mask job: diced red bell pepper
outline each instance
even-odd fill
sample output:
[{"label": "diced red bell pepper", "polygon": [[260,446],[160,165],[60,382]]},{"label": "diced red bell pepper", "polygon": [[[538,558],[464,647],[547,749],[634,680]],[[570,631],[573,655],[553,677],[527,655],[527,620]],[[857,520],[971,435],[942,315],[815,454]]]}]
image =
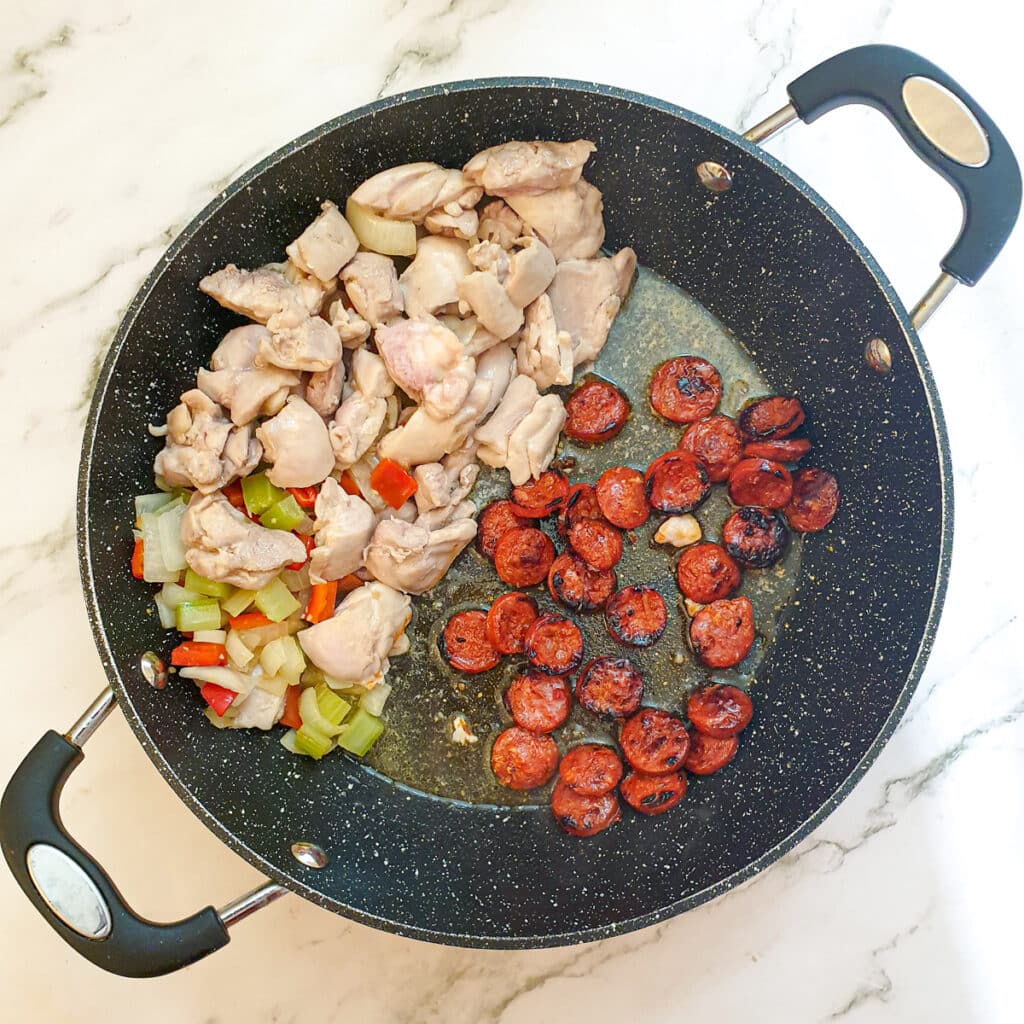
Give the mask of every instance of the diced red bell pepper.
[{"label": "diced red bell pepper", "polygon": [[180,644],[171,651],[171,664],[180,667],[223,666],[227,664],[228,657],[225,645],[218,643],[189,641]]},{"label": "diced red bell pepper", "polygon": [[349,574],[338,581],[338,590],[343,593],[348,593],[358,588],[366,582],[355,574]]},{"label": "diced red bell pepper", "polygon": [[394,460],[384,458],[372,470],[370,477],[371,486],[387,504],[396,509],[400,508],[417,490],[416,479]]},{"label": "diced red bell pepper", "polygon": [[209,706],[214,710],[218,717],[222,717],[235,698],[236,692],[213,683],[205,683],[200,690],[202,696]]},{"label": "diced red bell pepper", "polygon": [[338,589],[338,581],[331,581],[312,585],[309,601],[303,617],[310,623],[315,624],[331,617],[334,612]]},{"label": "diced red bell pepper", "polygon": [[285,694],[285,707],[284,712],[280,720],[280,724],[296,730],[302,728],[302,720],[299,711],[299,703],[302,687],[297,685],[287,687]]},{"label": "diced red bell pepper", "polygon": [[319,491],[316,486],[298,488],[288,488],[288,490],[302,508],[309,509],[314,508]]},{"label": "diced red bell pepper", "polygon": [[271,621],[264,613],[258,612],[248,612],[229,618],[229,625],[232,629],[241,630],[256,628],[264,626],[271,625]]},{"label": "diced red bell pepper", "polygon": [[289,563],[286,567],[290,570],[297,571],[301,570],[308,560],[313,550],[317,546],[313,534],[305,535],[294,534],[302,541],[306,549],[306,559],[300,562]]},{"label": "diced red bell pepper", "polygon": [[142,538],[135,539],[131,560],[131,572],[133,577],[140,580],[144,578],[143,572],[144,544]]},{"label": "diced red bell pepper", "polygon": [[237,509],[248,515],[248,511],[244,500],[244,496],[240,480],[235,480],[222,489],[222,493],[232,506]]},{"label": "diced red bell pepper", "polygon": [[341,475],[339,482],[342,489],[350,495],[361,496],[360,490],[351,474],[346,470]]}]

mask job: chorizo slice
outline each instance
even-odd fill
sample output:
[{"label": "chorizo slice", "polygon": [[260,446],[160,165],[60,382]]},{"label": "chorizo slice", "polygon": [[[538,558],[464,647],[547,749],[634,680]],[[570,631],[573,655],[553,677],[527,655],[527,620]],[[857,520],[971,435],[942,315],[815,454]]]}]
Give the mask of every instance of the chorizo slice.
[{"label": "chorizo slice", "polygon": [[566,675],[574,671],[582,662],[584,646],[582,634],[578,626],[569,619],[553,614],[546,614],[537,619],[527,633],[524,650],[527,660],[534,669],[549,675]]},{"label": "chorizo slice", "polygon": [[455,613],[447,622],[442,632],[440,644],[442,655],[453,669],[467,674],[478,674],[496,667],[500,661],[501,655],[489,642],[486,632],[486,614],[479,610],[466,610]]},{"label": "chorizo slice", "polygon": [[816,467],[807,467],[796,472],[793,477],[793,492],[791,498],[782,510],[791,528],[802,533],[817,532],[827,527],[838,510],[839,492],[837,480],[831,473]]},{"label": "chorizo slice", "polygon": [[676,565],[676,577],[678,586],[683,596],[702,605],[727,597],[737,589],[741,581],[741,570],[732,557],[718,543],[706,542],[685,549]]},{"label": "chorizo slice", "polygon": [[743,447],[742,453],[745,458],[764,458],[780,462],[795,463],[809,453],[812,447],[811,442],[805,438],[797,438],[790,437],[747,442]]},{"label": "chorizo slice", "polygon": [[569,552],[565,552],[555,558],[548,574],[548,590],[554,599],[572,611],[591,612],[603,608],[616,588],[617,578],[614,570],[597,570],[590,567],[581,559]]},{"label": "chorizo slice", "polygon": [[535,733],[549,733],[560,727],[568,717],[571,706],[571,695],[568,683],[563,677],[546,675],[536,672],[527,672],[516,677],[504,693],[504,702],[516,725]]},{"label": "chorizo slice", "polygon": [[633,771],[623,779],[620,788],[622,799],[637,812],[651,816],[662,814],[676,806],[685,796],[687,788],[687,780],[685,774],[681,771],[665,774],[651,775]]},{"label": "chorizo slice", "polygon": [[535,585],[543,581],[547,575],[555,556],[554,544],[539,528],[523,527],[509,530],[499,538],[494,550],[494,563],[497,574],[501,580],[511,586],[519,588]]},{"label": "chorizo slice", "polygon": [[486,633],[488,641],[499,652],[506,655],[522,653],[527,632],[539,614],[536,600],[524,593],[514,591],[502,595],[493,602],[486,616]]},{"label": "chorizo slice", "polygon": [[561,471],[553,469],[543,471],[539,478],[513,488],[511,492],[511,499],[517,515],[528,518],[543,518],[559,510],[569,491],[568,480]]},{"label": "chorizo slice", "polygon": [[690,747],[684,762],[685,770],[696,775],[707,776],[719,771],[731,762],[738,750],[738,740],[736,736],[717,738],[707,735],[692,727],[689,731]]},{"label": "chorizo slice", "polygon": [[678,448],[692,455],[705,467],[709,480],[713,483],[720,483],[727,479],[732,468],[742,458],[743,437],[734,420],[722,414],[716,414],[700,420],[690,426],[683,435]]},{"label": "chorizo slice", "polygon": [[783,438],[795,431],[805,420],[805,412],[799,400],[792,397],[773,396],[755,401],[744,408],[738,419],[738,425],[743,434],[750,439]]},{"label": "chorizo slice", "polygon": [[741,596],[733,599],[717,600],[707,605],[694,615],[690,624],[689,635],[694,651],[703,664],[712,668],[728,668],[739,664],[751,650],[755,636],[753,610],[748,598]]},{"label": "chorizo slice", "polygon": [[563,756],[559,765],[559,778],[568,787],[581,794],[592,796],[599,796],[612,791],[619,783],[623,774],[623,766],[619,756],[612,747],[603,744],[587,743],[574,747]]},{"label": "chorizo slice", "polygon": [[766,459],[747,458],[740,461],[734,468],[729,478],[728,489],[730,500],[737,506],[755,506],[777,510],[787,504],[793,492],[793,482],[790,473],[781,463]]},{"label": "chorizo slice", "polygon": [[603,519],[603,514],[597,500],[596,489],[590,483],[580,483],[571,486],[557,519],[557,528],[559,536],[567,538],[570,529],[577,522],[583,519]]},{"label": "chorizo slice", "polygon": [[590,444],[604,442],[616,436],[624,428],[630,413],[630,403],[621,391],[609,382],[595,378],[586,381],[575,390],[565,403],[566,419],[564,431],[571,439]]},{"label": "chorizo slice", "polygon": [[663,634],[667,624],[667,611],[664,600],[656,590],[644,585],[634,585],[621,589],[610,598],[605,607],[606,620],[610,636],[620,643],[640,647],[652,646]]},{"label": "chorizo slice", "polygon": [[523,791],[537,788],[547,783],[555,774],[558,763],[558,747],[550,736],[531,732],[516,725],[500,733],[495,739],[491,753],[491,768],[498,782],[511,789]]},{"label": "chorizo slice", "polygon": [[635,469],[620,466],[611,468],[602,473],[595,487],[597,500],[601,513],[608,522],[622,529],[635,529],[644,524],[650,513],[643,475]]},{"label": "chorizo slice", "polygon": [[510,530],[528,526],[528,520],[516,514],[514,503],[507,500],[497,500],[487,505],[478,515],[478,530],[476,540],[477,549],[484,556],[493,560],[495,548],[500,537]]},{"label": "chorizo slice", "polygon": [[681,769],[689,748],[689,735],[682,721],[664,710],[650,707],[644,707],[624,723],[620,732],[620,746],[626,760],[635,771],[653,775],[670,773]]},{"label": "chorizo slice", "polygon": [[745,507],[739,509],[727,518],[722,528],[723,545],[730,556],[745,568],[765,568],[772,565],[782,557],[788,541],[788,530],[782,517],[771,510],[755,507]]},{"label": "chorizo slice", "polygon": [[646,499],[653,509],[672,514],[690,513],[705,500],[710,492],[711,486],[705,467],[691,454],[675,450],[666,453],[656,459],[648,468],[644,477]]},{"label": "chorizo slice", "polygon": [[594,519],[581,519],[570,527],[567,540],[573,551],[591,567],[598,570],[610,570],[620,561],[623,551],[623,543],[621,533],[612,525],[602,520]]},{"label": "chorizo slice", "polygon": [[722,383],[720,375],[714,366],[705,360],[694,356],[682,356],[664,362],[656,370],[652,378],[650,388],[650,403],[655,412],[673,423],[688,423],[696,421],[713,413],[722,395]]},{"label": "chorizo slice", "polygon": [[551,800],[552,812],[556,822],[562,830],[571,835],[583,838],[592,836],[621,820],[621,810],[618,799],[614,792],[609,792],[599,795],[588,795],[577,792],[560,780],[554,787]]},{"label": "chorizo slice", "polygon": [[750,696],[738,687],[724,684],[717,684],[694,691],[688,698],[687,714],[695,730],[717,740],[733,737],[749,725],[753,715],[753,706]]},{"label": "chorizo slice", "polygon": [[594,714],[608,718],[625,718],[635,713],[641,705],[644,689],[643,674],[626,658],[603,656],[591,660],[581,671],[576,682],[576,696],[581,705]]}]

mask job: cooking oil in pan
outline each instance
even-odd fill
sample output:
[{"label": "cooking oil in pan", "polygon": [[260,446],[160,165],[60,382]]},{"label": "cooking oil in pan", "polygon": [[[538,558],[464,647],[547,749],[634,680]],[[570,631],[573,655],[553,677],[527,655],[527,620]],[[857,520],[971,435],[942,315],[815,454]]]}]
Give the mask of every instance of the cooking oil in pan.
[{"label": "cooking oil in pan", "polygon": [[[484,607],[509,588],[498,579],[491,563],[470,546],[432,593],[414,600],[415,617],[409,628],[410,653],[394,659],[389,680],[395,688],[385,713],[389,726],[369,756],[370,766],[400,784],[440,797],[476,803],[519,805],[547,802],[547,790],[519,794],[497,784],[488,766],[493,737],[512,723],[502,703],[502,692],[526,663],[521,657],[506,658],[495,670],[475,676],[456,673],[441,658],[437,643],[444,624],[456,609]],[[576,459],[568,474],[571,482],[594,481],[608,467],[625,464],[643,470],[656,456],[677,445],[683,428],[665,423],[653,414],[647,400],[649,377],[659,363],[678,354],[695,354],[710,360],[720,371],[725,389],[719,411],[734,416],[748,399],[772,392],[771,386],[737,339],[690,295],[642,267],[632,293],[620,313],[593,371],[617,384],[633,402],[630,421],[617,438],[590,448],[564,440],[558,454]],[[699,664],[687,645],[688,620],[674,577],[677,549],[653,543],[653,535],[664,516],[654,515],[626,541],[624,556],[616,568],[620,586],[643,583],[660,591],[670,612],[663,637],[649,649],[624,648],[609,637],[602,613],[573,615],[584,633],[585,660],[602,655],[628,656],[646,678],[644,702],[684,714],[688,692],[711,679],[750,686],[795,588],[800,563],[801,537],[793,535],[784,558],[771,569],[746,572],[740,592],[752,601],[758,634],[751,654],[736,669],[711,672]],[[616,729],[575,704],[568,722],[555,736],[562,751],[584,740],[612,742]],[[707,540],[719,540],[721,524],[732,510],[722,486],[715,486],[710,497],[695,513]],[[509,492],[507,472],[484,470],[472,496],[479,508]],[[454,719],[461,714],[477,740],[462,745],[452,742]],[[541,586],[530,590],[543,610],[565,612]],[[551,521],[540,525],[562,549]]]}]

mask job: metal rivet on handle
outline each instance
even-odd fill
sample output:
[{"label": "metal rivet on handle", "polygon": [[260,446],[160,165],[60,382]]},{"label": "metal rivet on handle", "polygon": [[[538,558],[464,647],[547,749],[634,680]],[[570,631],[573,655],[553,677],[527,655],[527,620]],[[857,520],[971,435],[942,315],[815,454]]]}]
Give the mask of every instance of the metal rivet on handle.
[{"label": "metal rivet on handle", "polygon": [[892,365],[891,353],[887,344],[881,338],[872,338],[867,342],[864,353],[866,362],[870,368],[880,375],[886,375],[891,371]]},{"label": "metal rivet on handle", "polygon": [[732,184],[732,175],[727,169],[718,163],[710,160],[697,164],[696,171],[699,182],[710,191],[718,193],[728,191]]},{"label": "metal rivet on handle", "polygon": [[165,665],[161,658],[155,652],[148,651],[140,656],[140,670],[145,680],[156,689],[164,689],[167,683],[167,673]]},{"label": "metal rivet on handle", "polygon": [[328,857],[322,848],[315,844],[303,841],[291,844],[291,852],[295,859],[305,866],[316,869],[322,869],[328,865]]}]

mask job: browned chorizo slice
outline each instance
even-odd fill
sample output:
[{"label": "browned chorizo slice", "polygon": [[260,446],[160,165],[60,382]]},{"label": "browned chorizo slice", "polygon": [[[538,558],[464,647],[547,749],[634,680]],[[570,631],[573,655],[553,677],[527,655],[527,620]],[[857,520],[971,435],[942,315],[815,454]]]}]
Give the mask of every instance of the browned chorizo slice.
[{"label": "browned chorizo slice", "polygon": [[705,468],[693,455],[677,450],[664,453],[648,467],[644,477],[646,498],[653,509],[673,514],[686,513],[692,511],[706,499],[712,488]]},{"label": "browned chorizo slice", "polygon": [[560,470],[547,469],[536,479],[512,488],[511,497],[516,513],[520,516],[530,518],[543,518],[559,510],[569,491],[568,480]]},{"label": "browned chorizo slice", "polygon": [[738,420],[739,429],[750,439],[778,438],[786,437],[804,423],[805,413],[801,404],[795,397],[773,396],[755,401],[742,410]]},{"label": "browned chorizo slice", "polygon": [[716,483],[725,481],[734,465],[740,460],[743,443],[742,435],[733,418],[720,414],[715,414],[692,424],[684,433],[679,445],[680,450],[690,453],[705,467],[710,481]]},{"label": "browned chorizo slice", "polygon": [[688,700],[687,714],[694,728],[705,735],[717,739],[723,739],[734,736],[748,726],[753,716],[753,706],[749,695],[735,686],[719,684],[703,688],[692,693]]},{"label": "browned chorizo slice", "polygon": [[594,714],[610,718],[625,718],[636,712],[641,705],[644,686],[642,673],[627,659],[604,656],[592,660],[581,670],[576,683],[576,695],[581,705]]},{"label": "browned chorizo slice", "polygon": [[585,795],[574,790],[560,780],[554,787],[551,800],[552,812],[557,823],[568,834],[579,837],[590,837],[621,820],[621,811],[618,799],[614,791],[598,795]]},{"label": "browned chorizo slice", "polygon": [[711,668],[727,668],[739,664],[751,650],[755,636],[752,604],[746,597],[713,601],[696,613],[691,620],[689,633],[693,649],[702,663]]},{"label": "browned chorizo slice", "polygon": [[630,410],[628,399],[618,388],[605,380],[591,379],[579,386],[564,404],[567,416],[564,429],[567,436],[583,443],[599,443],[617,436],[626,424]]},{"label": "browned chorizo slice", "polygon": [[593,519],[581,519],[570,527],[568,541],[573,550],[592,568],[600,570],[610,570],[620,561],[623,551],[623,543],[621,533],[613,526],[603,520]]},{"label": "browned chorizo slice", "polygon": [[682,594],[693,602],[705,604],[727,597],[741,584],[741,572],[739,566],[719,544],[707,542],[692,546],[683,551],[676,568],[677,583]]},{"label": "browned chorizo slice", "polygon": [[448,620],[441,637],[441,652],[453,669],[467,674],[478,674],[496,667],[502,655],[489,643],[486,632],[486,614],[479,610],[467,610],[456,613]]},{"label": "browned chorizo slice", "polygon": [[487,614],[486,623],[486,634],[491,645],[502,654],[516,654],[522,652],[527,631],[539,614],[535,600],[527,594],[514,591],[502,595],[493,602]]},{"label": "browned chorizo slice", "polygon": [[742,453],[745,458],[764,458],[780,462],[795,463],[809,453],[812,447],[811,442],[805,438],[790,438],[771,439],[747,442],[743,447]]},{"label": "browned chorizo slice", "polygon": [[632,772],[623,779],[620,788],[622,799],[637,812],[650,816],[662,814],[676,806],[685,796],[687,788],[687,780],[685,774],[680,771],[666,774],[650,775],[638,772]]},{"label": "browned chorizo slice", "polygon": [[560,727],[568,717],[571,705],[571,693],[565,678],[534,672],[527,672],[516,677],[505,692],[504,701],[516,725],[535,733],[548,733]]},{"label": "browned chorizo slice", "polygon": [[721,738],[711,737],[694,728],[689,731],[690,747],[684,763],[685,770],[693,774],[704,776],[713,774],[728,765],[736,755],[738,748],[738,740],[736,736]]},{"label": "browned chorizo slice", "polygon": [[781,508],[788,502],[793,492],[793,482],[790,473],[781,463],[766,459],[747,458],[740,461],[734,468],[729,478],[728,489],[730,500],[738,506],[755,506],[773,509]]},{"label": "browned chorizo slice", "polygon": [[577,792],[587,795],[595,796],[610,792],[617,786],[623,776],[623,768],[621,760],[613,748],[602,744],[588,743],[576,746],[566,753],[559,764],[559,776],[562,782]]},{"label": "browned chorizo slice", "polygon": [[663,599],[657,591],[650,587],[642,585],[634,585],[620,590],[609,599],[605,607],[605,615],[610,635],[618,642],[632,646],[645,647],[653,645],[663,634],[667,624],[667,610]]},{"label": "browned chorizo slice", "polygon": [[542,582],[546,577],[554,559],[555,549],[550,539],[538,529],[526,527],[508,530],[499,538],[494,550],[494,561],[497,574],[502,581],[516,588],[531,586]]},{"label": "browned chorizo slice", "polygon": [[507,500],[499,500],[490,503],[479,513],[476,545],[481,554],[493,559],[496,545],[501,536],[509,530],[528,526],[528,520],[516,514],[514,504]]},{"label": "browned chorizo slice", "polygon": [[558,515],[557,524],[557,529],[560,536],[566,538],[570,529],[574,524],[582,519],[603,519],[603,514],[597,500],[596,489],[590,483],[580,483],[571,486],[568,494]]},{"label": "browned chorizo slice", "polygon": [[643,475],[633,468],[619,466],[608,469],[599,478],[596,485],[596,497],[603,516],[612,524],[622,529],[634,529],[642,525],[648,518],[650,510],[647,500]]},{"label": "browned chorizo slice", "polygon": [[528,632],[525,641],[525,654],[530,665],[539,671],[549,675],[567,675],[576,669],[582,661],[584,647],[582,634],[578,626],[568,618],[548,613],[538,618]]},{"label": "browned chorizo slice", "polygon": [[620,733],[620,744],[625,758],[634,770],[648,774],[663,774],[681,769],[689,747],[689,736],[681,720],[661,709],[645,707],[625,722]]},{"label": "browned chorizo slice", "polygon": [[782,510],[791,528],[801,533],[816,532],[825,528],[836,514],[839,502],[839,490],[836,478],[825,470],[813,467],[798,470],[794,475],[792,497]]},{"label": "browned chorizo slice", "polygon": [[558,763],[558,748],[551,736],[534,733],[514,725],[499,734],[494,741],[491,754],[491,767],[499,783],[511,789],[522,791],[537,788],[548,782],[555,773]]},{"label": "browned chorizo slice", "polygon": [[712,364],[696,356],[682,356],[667,361],[659,366],[652,377],[650,388],[650,402],[655,412],[673,423],[691,423],[713,413],[722,395],[722,383],[720,375]]},{"label": "browned chorizo slice", "polygon": [[722,527],[722,543],[729,555],[746,568],[765,568],[774,564],[783,555],[788,539],[788,532],[785,522],[780,515],[770,510],[754,507],[743,507],[729,516]]},{"label": "browned chorizo slice", "polygon": [[563,552],[554,559],[548,574],[548,589],[554,599],[573,611],[591,612],[603,608],[614,591],[617,584],[615,570],[599,570],[591,568],[580,558],[569,552]]}]

